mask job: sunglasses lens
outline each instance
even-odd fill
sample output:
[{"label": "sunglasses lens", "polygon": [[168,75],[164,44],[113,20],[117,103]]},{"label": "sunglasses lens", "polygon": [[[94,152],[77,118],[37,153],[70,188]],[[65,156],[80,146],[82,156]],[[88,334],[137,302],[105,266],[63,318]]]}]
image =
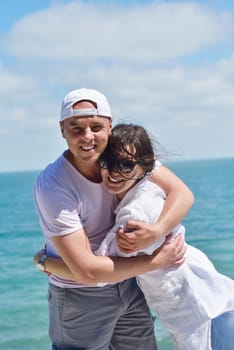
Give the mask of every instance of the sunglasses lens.
[{"label": "sunglasses lens", "polygon": [[102,158],[100,159],[99,160],[99,164],[102,169],[109,169],[107,170],[112,171],[115,169],[119,169],[117,170],[123,173],[131,173],[137,163],[130,160],[120,159],[119,160],[112,158],[106,159]]},{"label": "sunglasses lens", "polygon": [[118,168],[121,172],[126,173],[130,173],[133,169],[135,167],[136,163],[128,160],[122,160],[118,161]]}]

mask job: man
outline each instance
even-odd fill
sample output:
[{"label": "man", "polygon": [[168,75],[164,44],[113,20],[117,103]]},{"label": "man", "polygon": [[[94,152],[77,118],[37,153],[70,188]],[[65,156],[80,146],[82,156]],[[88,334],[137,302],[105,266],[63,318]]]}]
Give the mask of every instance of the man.
[{"label": "man", "polygon": [[[95,350],[120,349],[124,350],[147,349],[157,349],[154,337],[153,321],[143,296],[132,277],[153,269],[179,265],[183,262],[185,249],[180,238],[176,241],[164,245],[157,255],[136,257],[129,259],[96,256],[93,254],[113,224],[113,210],[116,205],[116,198],[105,190],[102,186],[98,159],[106,147],[112,124],[112,117],[109,105],[105,97],[97,91],[89,89],[79,89],[70,92],[64,99],[62,104],[60,126],[62,135],[66,140],[68,148],[55,162],[51,164],[40,174],[35,187],[35,201],[47,246],[47,255],[61,257],[79,282],[65,279],[54,274],[50,276],[49,297],[50,333],[53,350],[71,350],[86,349]],[[120,241],[125,242],[125,249],[136,248],[154,240],[156,234],[165,234],[181,220],[191,206],[193,199],[191,193],[183,183],[165,167],[161,166],[152,177],[168,194],[165,209],[158,223],[154,226],[139,223],[135,223],[136,230],[128,240],[124,240],[124,232],[120,233]],[[41,256],[38,264],[39,268],[46,270],[51,262],[47,256]],[[102,286],[102,282],[109,282],[109,285]]]}]

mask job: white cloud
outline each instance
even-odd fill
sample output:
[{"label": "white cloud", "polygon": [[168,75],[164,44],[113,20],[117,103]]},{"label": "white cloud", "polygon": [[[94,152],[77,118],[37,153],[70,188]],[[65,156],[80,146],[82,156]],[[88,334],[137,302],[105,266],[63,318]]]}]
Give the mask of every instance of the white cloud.
[{"label": "white cloud", "polygon": [[26,17],[19,21],[6,36],[5,41],[7,52],[16,57],[25,60],[31,59],[50,60],[67,60],[83,62],[91,62],[101,60],[127,63],[132,62],[140,64],[153,63],[157,61],[168,60],[198,51],[213,45],[230,37],[233,27],[231,15],[225,12],[215,13],[207,7],[195,3],[177,2],[171,3],[156,2],[128,7],[119,7],[115,5],[103,5],[92,3],[85,4],[80,1],[74,1],[65,5],[58,5]]},{"label": "white cloud", "polygon": [[4,160],[6,149],[10,157],[0,167],[8,169],[21,168],[40,168],[57,156],[64,148],[64,143],[60,136],[58,125],[58,116],[62,97],[68,90],[82,86],[97,88],[109,98],[116,121],[122,119],[142,123],[158,136],[159,140],[171,151],[177,151],[187,157],[234,156],[234,146],[231,132],[234,128],[233,112],[234,108],[234,58],[219,54],[220,60],[198,59],[196,65],[184,60],[185,56],[199,59],[199,54],[226,45],[233,36],[233,19],[230,12],[218,12],[194,2],[157,2],[132,6],[104,5],[75,1],[62,5],[56,5],[21,19],[1,39],[1,51],[5,60],[0,67],[0,91],[1,141],[0,158]]}]

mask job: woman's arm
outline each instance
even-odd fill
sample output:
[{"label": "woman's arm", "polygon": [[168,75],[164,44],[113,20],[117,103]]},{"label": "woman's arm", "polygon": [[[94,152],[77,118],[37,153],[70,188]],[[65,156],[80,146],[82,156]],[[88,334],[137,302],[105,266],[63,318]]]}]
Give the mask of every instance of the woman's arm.
[{"label": "woman's arm", "polygon": [[181,222],[188,212],[194,202],[194,197],[191,191],[174,173],[164,166],[162,164],[157,170],[152,173],[149,179],[163,189],[167,196],[163,210],[157,222],[153,225],[135,221],[129,221],[126,227],[133,232],[127,233],[120,229],[116,237],[118,242],[119,247],[123,252],[127,253],[146,248],[147,247],[170,232]]},{"label": "woman's arm", "polygon": [[159,234],[163,235],[169,232],[181,222],[184,218],[192,206],[194,202],[194,197],[191,191],[184,182],[165,166],[161,165],[156,171],[151,174],[150,180],[156,184],[163,189],[167,196],[163,210],[155,226],[156,230]]}]

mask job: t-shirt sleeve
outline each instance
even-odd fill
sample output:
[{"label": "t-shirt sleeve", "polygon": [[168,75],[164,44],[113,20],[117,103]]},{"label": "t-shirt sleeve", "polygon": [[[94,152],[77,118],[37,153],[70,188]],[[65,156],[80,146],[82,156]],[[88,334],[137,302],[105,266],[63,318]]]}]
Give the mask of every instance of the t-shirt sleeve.
[{"label": "t-shirt sleeve", "polygon": [[38,182],[35,186],[34,191],[34,198],[40,221],[42,229],[46,234],[50,236],[55,235],[63,235],[71,233],[76,231],[82,228],[82,224],[80,218],[80,205],[78,199],[73,198],[71,194],[65,191],[64,188],[60,188],[52,184],[50,186],[42,185]]}]

